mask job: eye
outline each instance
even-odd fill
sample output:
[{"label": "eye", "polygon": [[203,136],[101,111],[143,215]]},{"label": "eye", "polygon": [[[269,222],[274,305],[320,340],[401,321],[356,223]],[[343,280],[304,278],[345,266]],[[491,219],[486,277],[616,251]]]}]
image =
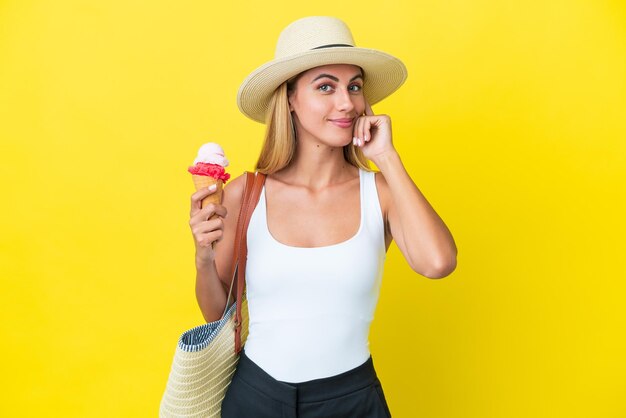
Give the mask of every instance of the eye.
[{"label": "eye", "polygon": [[361,86],[358,84],[354,84],[349,87],[350,91],[355,92],[359,92],[361,90]]},{"label": "eye", "polygon": [[318,89],[319,90],[323,92],[327,92],[331,91],[332,87],[330,84],[323,84],[319,86]]}]

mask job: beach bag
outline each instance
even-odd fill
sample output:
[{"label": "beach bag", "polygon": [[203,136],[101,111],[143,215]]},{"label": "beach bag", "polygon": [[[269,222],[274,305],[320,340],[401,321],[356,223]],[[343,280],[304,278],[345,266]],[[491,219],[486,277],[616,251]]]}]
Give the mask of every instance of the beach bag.
[{"label": "beach bag", "polygon": [[[184,332],[179,338],[165,391],[160,404],[159,416],[163,418],[184,417],[221,417],[221,404],[236,368],[239,359],[239,355],[248,333],[248,319],[247,304],[244,293],[247,252],[246,234],[251,215],[258,201],[265,179],[265,174],[246,172],[246,183],[236,230],[231,282],[224,313],[220,320],[198,326]],[[236,292],[235,302],[228,307],[234,287]]]}]

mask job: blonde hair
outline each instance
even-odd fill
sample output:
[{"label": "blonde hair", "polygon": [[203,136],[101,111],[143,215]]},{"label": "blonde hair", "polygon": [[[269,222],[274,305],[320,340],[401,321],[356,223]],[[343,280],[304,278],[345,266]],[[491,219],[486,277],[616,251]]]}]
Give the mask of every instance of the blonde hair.
[{"label": "blonde hair", "polygon": [[[265,174],[272,174],[288,166],[294,157],[296,145],[296,136],[288,101],[288,92],[293,89],[297,76],[280,85],[274,92],[270,100],[266,116],[266,129],[264,143],[256,165],[256,170]],[[369,171],[373,171],[370,167],[368,159],[363,154],[361,149],[351,143],[343,147],[344,159],[353,166]]]}]

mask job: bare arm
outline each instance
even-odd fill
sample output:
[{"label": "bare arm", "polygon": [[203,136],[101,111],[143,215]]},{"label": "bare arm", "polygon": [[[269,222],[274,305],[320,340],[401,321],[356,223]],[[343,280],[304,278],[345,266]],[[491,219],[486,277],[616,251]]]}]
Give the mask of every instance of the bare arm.
[{"label": "bare arm", "polygon": [[388,229],[411,268],[418,273],[430,278],[441,278],[450,274],[456,267],[457,249],[453,238],[449,230],[407,173],[398,153],[394,151],[376,156],[375,163],[379,168],[384,176],[381,180],[386,196],[387,219]]},{"label": "bare arm", "polygon": [[383,209],[386,222],[386,243],[390,242],[392,238],[396,240],[399,248],[412,269],[416,272],[430,278],[441,278],[450,274],[456,267],[457,250],[453,237],[444,223],[409,176],[392,142],[391,118],[387,115],[376,115],[366,100],[364,113],[355,123],[353,143],[361,148],[365,156],[374,162],[381,171],[380,182],[383,198]]},{"label": "bare arm", "polygon": [[[208,323],[220,319],[225,309],[227,293],[230,286],[231,272],[235,231],[240,208],[245,178],[241,176],[226,185],[223,194],[222,205],[209,204],[205,208],[200,209],[202,199],[213,192],[207,190],[196,191],[191,198],[190,224],[196,249],[195,259],[196,267],[196,298],[203,316]],[[208,220],[214,213],[220,215],[216,219]],[[215,241],[215,249],[210,245]]]}]

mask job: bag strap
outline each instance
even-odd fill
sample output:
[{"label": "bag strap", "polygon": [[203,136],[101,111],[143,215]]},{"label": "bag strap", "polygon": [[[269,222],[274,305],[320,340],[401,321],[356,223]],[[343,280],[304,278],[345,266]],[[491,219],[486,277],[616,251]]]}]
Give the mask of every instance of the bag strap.
[{"label": "bag strap", "polygon": [[[235,273],[237,278],[236,293],[235,343],[235,351],[238,355],[241,350],[241,335],[242,319],[241,308],[245,283],[245,273],[247,258],[247,231],[251,216],[259,200],[261,191],[266,178],[265,174],[258,172],[254,173],[245,171],[246,180],[241,208],[239,214],[234,245],[234,251],[232,271],[231,292],[235,278]],[[227,306],[230,299],[230,291],[228,292]]]}]

